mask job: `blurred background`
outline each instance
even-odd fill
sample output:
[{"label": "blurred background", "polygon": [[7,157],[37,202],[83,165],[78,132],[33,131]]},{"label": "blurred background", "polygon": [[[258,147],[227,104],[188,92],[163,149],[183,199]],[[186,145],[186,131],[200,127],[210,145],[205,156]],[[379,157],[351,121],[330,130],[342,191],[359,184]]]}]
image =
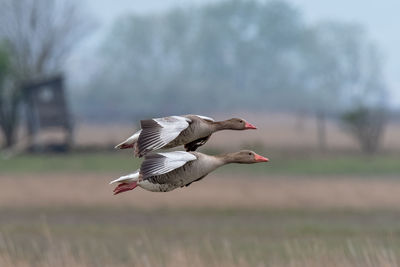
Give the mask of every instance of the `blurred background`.
[{"label": "blurred background", "polygon": [[[400,261],[400,69],[398,1],[347,1],[287,0],[283,1],[241,0],[96,1],[92,0],[0,0],[0,229],[0,266],[323,266],[398,266]],[[217,133],[200,151],[211,155],[247,148],[271,159],[269,163],[246,166],[226,166],[190,187],[166,193],[152,193],[139,189],[114,197],[108,181],[136,170],[141,161],[133,157],[133,151],[117,151],[112,148],[136,131],[141,119],[183,114],[200,114],[222,120],[240,116],[258,127],[257,131]]]}]

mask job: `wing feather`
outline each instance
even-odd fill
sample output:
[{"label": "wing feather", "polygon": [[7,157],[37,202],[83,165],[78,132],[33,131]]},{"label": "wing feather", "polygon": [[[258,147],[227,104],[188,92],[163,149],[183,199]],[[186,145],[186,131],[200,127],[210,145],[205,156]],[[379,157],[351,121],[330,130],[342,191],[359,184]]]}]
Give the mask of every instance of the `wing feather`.
[{"label": "wing feather", "polygon": [[197,159],[197,157],[191,153],[186,152],[182,151],[176,151],[172,152],[162,153],[157,153],[151,154],[146,156],[141,166],[140,171],[144,179],[154,176],[165,174],[181,167],[186,164],[186,163]]},{"label": "wing feather", "polygon": [[149,151],[160,149],[175,139],[184,130],[188,127],[191,120],[187,118],[179,116],[171,116],[169,117],[159,118],[147,120],[141,120],[141,126],[142,130],[138,139],[138,152],[139,156],[143,156],[145,154]]}]

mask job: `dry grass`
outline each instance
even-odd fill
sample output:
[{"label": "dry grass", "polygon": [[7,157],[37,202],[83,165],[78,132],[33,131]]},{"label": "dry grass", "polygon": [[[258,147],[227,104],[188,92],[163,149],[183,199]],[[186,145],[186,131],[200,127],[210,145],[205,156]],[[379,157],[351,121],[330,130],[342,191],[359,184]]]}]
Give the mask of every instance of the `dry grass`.
[{"label": "dry grass", "polygon": [[195,266],[223,266],[326,267],[396,267],[400,261],[400,229],[398,223],[400,216],[400,181],[393,179],[364,179],[360,177],[329,177],[334,179],[312,179],[305,177],[246,177],[213,175],[187,188],[175,190],[171,193],[151,193],[138,188],[131,192],[112,197],[112,187],[107,184],[110,179],[109,175],[79,174],[64,174],[0,175],[0,266],[79,266]]},{"label": "dry grass", "polygon": [[[174,248],[170,253],[170,257],[165,261],[161,262],[150,255],[139,255],[139,257],[132,252],[132,263],[120,264],[113,262],[103,262],[103,265],[91,264],[91,260],[84,257],[77,259],[67,248],[63,248],[61,251],[57,251],[57,255],[49,252],[45,254],[45,258],[33,265],[27,261],[10,259],[9,255],[0,255],[0,266],[7,267],[17,267],[40,266],[45,267],[68,266],[84,267],[88,266],[154,266],[177,267],[191,266],[195,267],[210,266],[232,267],[237,266],[248,267],[255,266],[246,262],[242,259],[231,261],[226,259],[222,260],[215,260],[213,264],[208,261],[204,262],[197,254],[186,251],[183,247],[181,250]],[[319,267],[323,266],[328,267],[398,267],[398,260],[392,256],[393,254],[389,251],[378,249],[378,251],[371,250],[363,252],[363,257],[347,257],[344,255],[335,255],[337,256],[326,255],[314,257],[295,259],[290,259],[288,263],[272,262],[267,263],[259,262],[256,266],[293,267]],[[316,251],[318,254],[320,251]],[[290,253],[288,256],[291,257]]]},{"label": "dry grass", "polygon": [[[262,267],[266,266],[285,267],[397,267],[400,260],[400,255],[391,249],[367,239],[363,240],[362,248],[358,246],[351,241],[347,241],[345,246],[334,251],[319,240],[313,240],[305,244],[294,241],[286,243],[280,256],[271,257],[264,260],[253,260],[241,255],[232,249],[232,244],[228,241],[223,241],[217,252],[212,244],[206,241],[196,246],[203,248],[203,254],[194,248],[183,245],[154,246],[150,236],[143,235],[140,240],[136,240],[143,249],[133,245],[126,248],[129,252],[124,259],[116,259],[107,249],[100,244],[92,243],[91,250],[101,253],[99,260],[85,253],[86,247],[72,247],[70,243],[61,242],[57,243],[48,228],[44,225],[43,230],[46,240],[46,250],[39,250],[39,246],[33,247],[35,260],[24,258],[21,250],[3,236],[0,236],[0,267],[17,267],[40,266],[46,267],[71,266],[83,267],[96,266],[149,266],[182,267],[187,266],[200,267],[204,266],[219,267],[244,267],[257,266]],[[263,253],[261,248],[257,253]]]},{"label": "dry grass", "polygon": [[320,179],[301,177],[286,177],[282,176],[268,177],[257,176],[249,177],[216,174],[212,174],[200,182],[194,183],[190,187],[178,189],[168,193],[155,193],[146,191],[140,188],[116,196],[112,195],[113,186],[107,183],[114,177],[104,174],[55,174],[47,174],[0,175],[0,207],[10,207],[61,206],[127,206],[139,208],[205,208],[209,207],[228,208],[299,208],[303,207],[320,209],[332,208],[369,209],[375,208],[399,210],[400,206],[400,181],[396,179],[366,179],[362,177],[351,177],[343,176]]}]

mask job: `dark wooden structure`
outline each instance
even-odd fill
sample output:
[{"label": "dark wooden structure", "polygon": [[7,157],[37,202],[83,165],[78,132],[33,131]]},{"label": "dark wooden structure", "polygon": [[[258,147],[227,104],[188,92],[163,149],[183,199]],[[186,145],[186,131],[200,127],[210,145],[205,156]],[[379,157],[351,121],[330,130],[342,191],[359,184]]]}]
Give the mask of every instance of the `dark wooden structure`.
[{"label": "dark wooden structure", "polygon": [[[64,80],[62,74],[54,77],[28,83],[23,90],[26,107],[26,115],[30,149],[36,151],[52,149],[51,150],[67,151],[72,144],[73,138],[73,131],[72,122],[68,108],[64,90]],[[36,139],[41,130],[54,129],[63,131],[65,136],[64,141],[58,144],[37,144]]]}]

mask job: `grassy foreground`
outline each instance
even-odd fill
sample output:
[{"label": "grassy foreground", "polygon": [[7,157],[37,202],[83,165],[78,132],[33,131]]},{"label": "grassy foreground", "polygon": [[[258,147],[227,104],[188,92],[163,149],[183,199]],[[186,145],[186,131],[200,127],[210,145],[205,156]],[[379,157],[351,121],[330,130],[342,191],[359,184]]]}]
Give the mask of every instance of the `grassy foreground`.
[{"label": "grassy foreground", "polygon": [[[361,174],[369,176],[378,175],[392,175],[400,173],[400,155],[379,155],[372,157],[368,157],[356,154],[352,155],[307,155],[306,153],[293,156],[282,155],[271,153],[260,153],[270,158],[270,163],[265,164],[247,165],[230,165],[220,169],[220,172],[229,171],[256,174],[301,174],[310,175]],[[133,157],[131,151],[117,151],[106,153],[73,153],[65,155],[60,154],[40,155],[21,155],[5,160],[0,160],[0,173],[30,173],[53,172],[113,172],[117,171],[126,172],[130,172],[137,169],[142,160]]]},{"label": "grassy foreground", "polygon": [[228,209],[162,210],[149,211],[127,208],[70,208],[1,209],[0,228],[0,266],[81,266],[321,266],[396,266],[400,259],[400,212],[377,210],[364,212],[339,210],[320,211],[294,210],[232,210]]},{"label": "grassy foreground", "polygon": [[[400,216],[397,179],[379,179],[385,176],[397,178],[400,172],[399,155],[382,155],[372,158],[357,155],[293,156],[289,157],[265,153],[272,161],[267,164],[226,166],[203,182],[174,193],[161,195],[138,191],[129,195],[113,197],[107,181],[114,175],[127,173],[137,168],[142,160],[134,159],[129,152],[92,154],[76,153],[65,155],[23,155],[0,161],[0,266],[167,266],[207,266],[340,267],[391,267],[400,266]],[[284,174],[288,179],[264,180],[264,174]],[[259,178],[248,184],[246,179],[252,175]],[[350,180],[347,175],[354,175],[362,179]],[[331,179],[308,179],[308,175],[319,178]],[[225,181],[230,181],[230,186],[224,186]],[[131,205],[135,201],[143,205]],[[203,206],[196,202],[205,201]]]}]

